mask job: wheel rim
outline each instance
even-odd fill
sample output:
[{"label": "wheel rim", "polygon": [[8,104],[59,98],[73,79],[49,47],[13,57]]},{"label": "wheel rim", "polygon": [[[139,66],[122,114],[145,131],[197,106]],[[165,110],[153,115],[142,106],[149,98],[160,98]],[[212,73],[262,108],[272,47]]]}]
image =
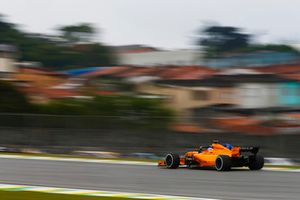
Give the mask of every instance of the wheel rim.
[{"label": "wheel rim", "polygon": [[218,170],[222,169],[223,165],[223,161],[219,156],[216,160],[216,169]]},{"label": "wheel rim", "polygon": [[166,157],[166,164],[167,166],[171,166],[173,163],[173,158],[169,153]]}]

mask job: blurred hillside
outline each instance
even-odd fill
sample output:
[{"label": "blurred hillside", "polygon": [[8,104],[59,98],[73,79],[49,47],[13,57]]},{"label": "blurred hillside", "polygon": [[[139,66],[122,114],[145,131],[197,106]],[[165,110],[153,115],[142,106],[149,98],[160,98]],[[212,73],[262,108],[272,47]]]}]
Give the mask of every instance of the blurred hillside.
[{"label": "blurred hillside", "polygon": [[[160,148],[171,148],[180,143],[178,149],[187,148],[183,141],[190,143],[196,138],[208,140],[219,137],[242,143],[253,142],[263,138],[260,144],[266,147],[269,155],[280,152],[285,156],[289,154],[298,155],[294,138],[298,138],[300,130],[300,55],[297,49],[285,44],[256,44],[252,39],[253,35],[246,33],[237,27],[215,26],[208,27],[199,33],[198,49],[165,50],[144,45],[106,46],[94,40],[97,30],[92,25],[84,23],[60,27],[56,35],[33,34],[21,31],[18,26],[7,22],[1,16],[0,21],[0,117],[1,141],[5,144],[29,146],[33,145],[53,147],[51,146],[100,146],[104,148],[126,151],[129,147],[136,146],[142,151],[149,147],[148,151],[156,151]],[[274,148],[269,138],[277,139],[281,142],[281,149]],[[294,146],[290,151],[286,151],[285,146]],[[164,144],[156,144],[162,140]]]}]

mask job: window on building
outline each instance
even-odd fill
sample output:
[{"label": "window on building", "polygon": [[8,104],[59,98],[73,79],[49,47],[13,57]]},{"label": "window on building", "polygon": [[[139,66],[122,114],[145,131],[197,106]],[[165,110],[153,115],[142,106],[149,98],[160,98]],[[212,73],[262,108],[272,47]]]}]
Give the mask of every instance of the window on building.
[{"label": "window on building", "polygon": [[220,99],[227,100],[233,99],[233,95],[234,95],[232,92],[224,91],[220,93]]},{"label": "window on building", "polygon": [[244,87],[246,88],[242,88],[242,92],[244,97],[259,97],[257,96],[261,95],[261,90],[260,88],[252,87]]},{"label": "window on building", "polygon": [[209,98],[208,91],[193,91],[192,95],[193,93],[193,99],[198,100],[208,100]]}]

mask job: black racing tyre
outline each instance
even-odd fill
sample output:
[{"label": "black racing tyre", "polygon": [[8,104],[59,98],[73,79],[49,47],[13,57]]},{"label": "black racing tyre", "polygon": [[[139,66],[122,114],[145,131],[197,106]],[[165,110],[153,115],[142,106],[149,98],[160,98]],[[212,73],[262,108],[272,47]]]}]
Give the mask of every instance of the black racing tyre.
[{"label": "black racing tyre", "polygon": [[227,171],[231,169],[231,160],[229,156],[225,155],[219,155],[216,159],[215,167],[217,171]]},{"label": "black racing tyre", "polygon": [[264,164],[264,157],[262,155],[256,154],[257,155],[250,156],[249,159],[249,166],[248,166],[250,170],[259,170],[263,168]]},{"label": "black racing tyre", "polygon": [[179,167],[180,163],[180,156],[178,154],[170,153],[166,155],[165,159],[166,167],[170,169],[175,169]]}]

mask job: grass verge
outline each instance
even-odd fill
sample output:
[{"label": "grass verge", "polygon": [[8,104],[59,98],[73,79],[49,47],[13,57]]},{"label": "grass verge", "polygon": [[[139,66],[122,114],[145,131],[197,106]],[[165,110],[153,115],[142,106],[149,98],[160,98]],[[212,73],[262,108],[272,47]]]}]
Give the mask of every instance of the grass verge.
[{"label": "grass verge", "polygon": [[55,194],[51,194],[39,192],[34,192],[12,191],[0,191],[0,199],[3,200],[122,200],[127,199],[129,198],[109,197],[99,197],[85,196],[75,195]]}]

